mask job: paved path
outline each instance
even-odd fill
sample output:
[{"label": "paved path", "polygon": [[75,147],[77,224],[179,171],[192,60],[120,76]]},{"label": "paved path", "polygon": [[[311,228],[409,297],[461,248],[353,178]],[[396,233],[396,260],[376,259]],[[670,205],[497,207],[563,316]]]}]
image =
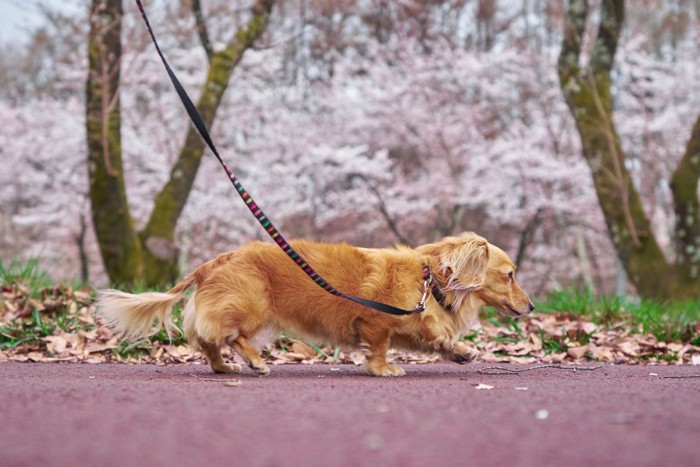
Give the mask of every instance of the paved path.
[{"label": "paved path", "polygon": [[[700,466],[700,378],[686,378],[700,373],[700,367],[607,366],[590,372],[543,369],[508,375],[483,375],[476,371],[488,365],[459,366],[452,364],[406,365],[408,376],[396,379],[365,377],[361,368],[348,365],[293,365],[272,367],[272,375],[260,378],[245,370],[237,376],[238,386],[224,384],[232,377],[212,375],[204,365],[181,366],[0,363],[0,466],[42,465],[61,466],[198,466],[221,465],[250,466],[535,466]],[[480,383],[493,389],[476,389]]]}]

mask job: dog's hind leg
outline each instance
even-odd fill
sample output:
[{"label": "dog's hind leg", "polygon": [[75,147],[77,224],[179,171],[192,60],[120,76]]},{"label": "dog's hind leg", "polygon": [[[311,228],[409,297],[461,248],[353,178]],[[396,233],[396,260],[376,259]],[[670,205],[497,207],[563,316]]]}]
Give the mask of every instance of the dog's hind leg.
[{"label": "dog's hind leg", "polygon": [[202,352],[208,361],[212,370],[216,373],[228,374],[232,373],[236,373],[241,370],[241,366],[238,363],[230,364],[225,363],[218,346],[214,344],[206,342],[200,339],[198,343]]},{"label": "dog's hind leg", "polygon": [[191,345],[199,348],[206,358],[212,370],[216,373],[230,374],[239,372],[242,367],[238,364],[226,364],[221,354],[219,346],[206,340],[197,333],[196,328],[196,292],[188,300],[183,313],[183,323],[184,333]]},{"label": "dog's hind leg", "polygon": [[269,368],[262,358],[259,353],[249,342],[244,336],[239,335],[235,340],[228,343],[244,360],[249,367],[261,375],[265,375],[269,374],[270,370]]}]

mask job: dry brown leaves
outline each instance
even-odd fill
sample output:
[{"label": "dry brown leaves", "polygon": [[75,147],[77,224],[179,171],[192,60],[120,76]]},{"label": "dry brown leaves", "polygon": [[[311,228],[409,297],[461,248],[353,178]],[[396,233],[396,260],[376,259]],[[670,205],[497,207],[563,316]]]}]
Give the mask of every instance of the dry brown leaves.
[{"label": "dry brown leaves", "polygon": [[[0,301],[0,361],[26,361],[119,362],[165,364],[203,361],[201,354],[186,344],[170,341],[123,343],[108,329],[95,322],[90,290],[73,290],[62,287],[46,289],[33,298],[27,290],[14,286],[2,289]],[[501,323],[495,320],[486,321],[469,339],[481,353],[480,360],[485,362],[542,363],[561,363],[610,362],[615,363],[700,364],[700,348],[685,342],[660,342],[653,335],[636,332],[623,323],[604,327],[563,313],[536,314],[516,322]],[[272,364],[302,363],[349,364],[362,365],[365,356],[360,352],[330,347],[317,347],[289,338],[282,338],[263,349],[263,355]],[[390,351],[389,361],[413,364],[436,362],[439,356]],[[225,358],[234,358],[227,348],[224,352]]]},{"label": "dry brown leaves", "polygon": [[534,314],[517,322],[516,327],[504,327],[491,322],[485,322],[476,337],[477,348],[482,352],[481,359],[490,362],[510,362],[525,363],[542,362],[553,363],[590,361],[633,364],[640,363],[680,364],[693,363],[699,359],[694,359],[700,352],[700,347],[681,342],[659,342],[654,335],[635,332],[624,323],[604,327],[588,321],[577,319],[565,313]]}]

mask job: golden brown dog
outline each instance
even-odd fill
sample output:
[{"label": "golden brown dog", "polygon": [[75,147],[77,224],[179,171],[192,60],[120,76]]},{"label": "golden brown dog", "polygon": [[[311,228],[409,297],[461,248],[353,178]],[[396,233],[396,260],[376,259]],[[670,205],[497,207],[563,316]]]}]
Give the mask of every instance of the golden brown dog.
[{"label": "golden brown dog", "polygon": [[330,283],[344,293],[389,304],[404,309],[414,309],[424,291],[422,268],[427,265],[437,286],[444,298],[441,305],[432,295],[428,298],[424,312],[407,316],[393,316],[369,309],[327,293],[308,278],[275,244],[255,242],[203,264],[167,293],[130,294],[114,290],[100,291],[97,304],[100,315],[108,326],[130,338],[148,335],[156,318],[167,327],[171,326],[171,308],[191,286],[197,287],[187,304],[184,313],[184,332],[190,343],[201,349],[215,372],[228,373],[241,369],[238,365],[228,366],[219,352],[222,346],[229,345],[259,374],[269,374],[269,368],[251,342],[257,337],[274,337],[274,333],[283,331],[309,340],[365,350],[367,358],[366,367],[370,374],[378,376],[399,376],[405,373],[402,368],[387,363],[385,357],[389,347],[441,353],[443,357],[461,363],[472,361],[479,353],[458,340],[478,318],[479,308],[489,305],[510,316],[519,316],[531,312],[534,306],[515,280],[515,266],[505,252],[474,233],[466,233],[413,249],[405,246],[383,249],[356,248],[346,244],[325,244],[306,241],[291,242],[293,247]]}]

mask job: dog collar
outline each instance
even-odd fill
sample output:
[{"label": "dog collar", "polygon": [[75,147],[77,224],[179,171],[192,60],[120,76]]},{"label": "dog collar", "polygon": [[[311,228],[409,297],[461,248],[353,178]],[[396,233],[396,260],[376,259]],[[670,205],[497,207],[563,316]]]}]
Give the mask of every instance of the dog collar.
[{"label": "dog collar", "polygon": [[433,278],[428,265],[424,265],[423,269],[424,291],[423,296],[419,305],[424,307],[428,291],[430,291],[432,295],[441,307],[448,312],[452,313],[454,311],[451,305],[446,304],[444,294],[437,283]]}]

